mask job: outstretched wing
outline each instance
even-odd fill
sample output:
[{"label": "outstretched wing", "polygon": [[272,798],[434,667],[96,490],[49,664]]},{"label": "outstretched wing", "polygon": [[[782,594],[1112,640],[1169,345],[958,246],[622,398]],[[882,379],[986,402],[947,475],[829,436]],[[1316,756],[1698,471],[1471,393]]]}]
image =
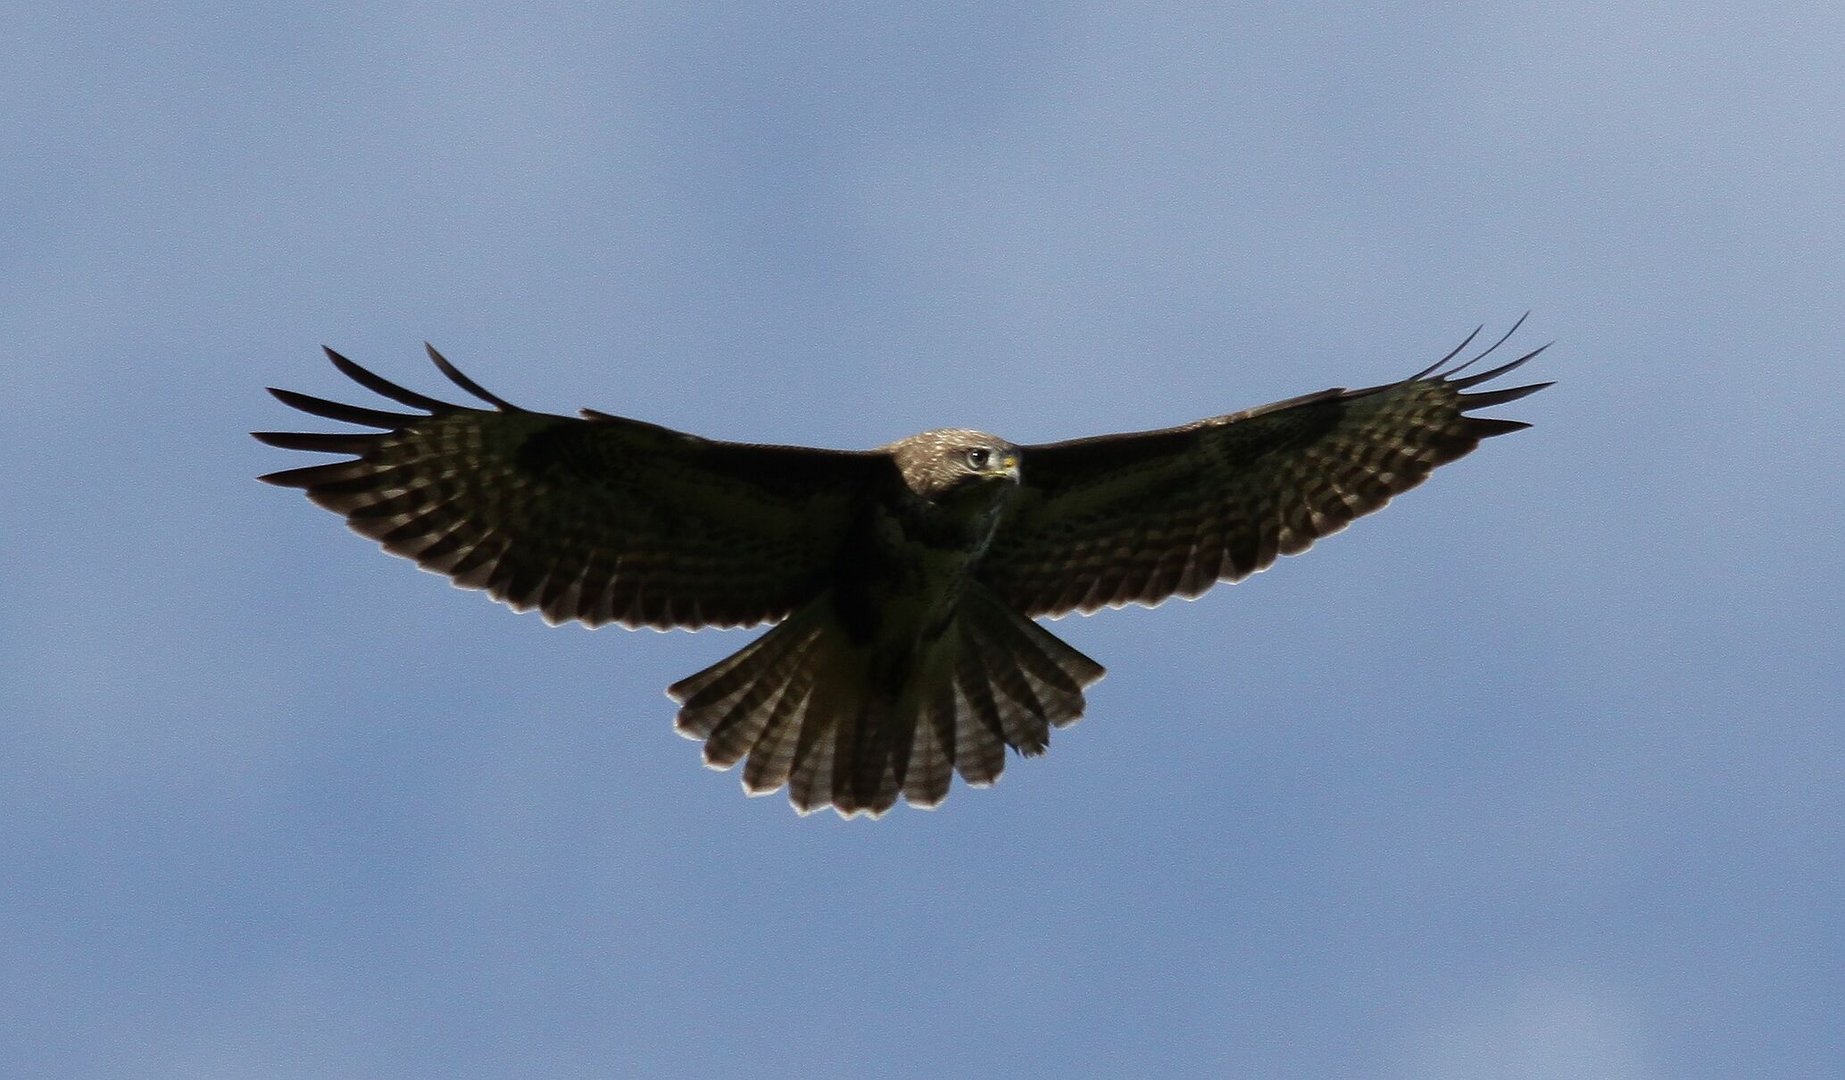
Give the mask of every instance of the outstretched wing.
[{"label": "outstretched wing", "polygon": [[1525,423],[1467,415],[1473,410],[1523,398],[1549,382],[1476,393],[1462,391],[1511,371],[1542,351],[1542,346],[1501,367],[1461,378],[1459,373],[1503,345],[1517,325],[1496,343],[1457,367],[1440,370],[1474,340],[1478,330],[1441,361],[1408,380],[1360,390],[1335,389],[1166,430],[1116,435],[1021,448],[1022,489],[980,565],[979,577],[1010,605],[1031,616],[1052,616],[1132,603],[1153,605],[1175,594],[1193,598],[1218,581],[1235,581],[1270,565],[1279,554],[1295,554],[1422,482],[1434,468],[1473,451],[1482,439],[1528,427]]},{"label": "outstretched wing", "polygon": [[271,473],[261,480],[303,489],[314,503],[345,516],[352,529],[468,588],[481,588],[518,611],[538,607],[549,620],[662,628],[747,625],[780,619],[823,587],[857,498],[877,471],[894,469],[885,455],[721,442],[586,410],[582,419],[527,412],[485,391],[430,348],[430,358],[451,381],[494,407],[490,410],[453,405],[398,386],[327,349],[333,365],[360,385],[424,414],[379,411],[272,388],[279,400],[312,415],[384,430],[346,433],[254,432],[262,442],[288,449],[357,455],[352,459]]}]

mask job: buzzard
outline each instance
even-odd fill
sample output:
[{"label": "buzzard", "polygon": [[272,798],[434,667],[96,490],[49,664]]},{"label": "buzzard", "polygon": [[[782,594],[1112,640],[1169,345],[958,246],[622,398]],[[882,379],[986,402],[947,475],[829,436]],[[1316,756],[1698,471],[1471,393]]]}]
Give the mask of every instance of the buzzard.
[{"label": "buzzard", "polygon": [[1085,710],[1084,691],[1105,669],[1033,620],[1200,594],[1218,581],[1238,581],[1374,510],[1488,439],[1529,425],[1470,413],[1528,396],[1549,383],[1465,393],[1529,361],[1542,347],[1491,370],[1461,374],[1509,340],[1518,324],[1491,346],[1452,368],[1480,331],[1417,376],[1361,390],[1333,389],[1174,428],[1025,446],[964,428],[930,431],[862,452],[723,442],[587,409],[577,418],[526,411],[488,392],[429,347],[429,358],[449,380],[491,408],[458,406],[397,385],[327,349],[335,368],[365,388],[418,412],[381,411],[272,388],[280,401],[312,415],[379,430],[337,433],[254,432],[270,446],[352,457],[268,474],[260,479],[302,491],[386,549],[522,611],[536,607],[547,620],[673,629],[778,624],[727,658],[671,686],[680,734],[704,741],[704,761],[717,769],[743,762],[742,785],[754,795],[786,788],[796,810],[880,816],[901,798],[926,808],[942,802],[957,771],[970,786],[990,786],[1003,771],[1006,748],[1033,757]]}]

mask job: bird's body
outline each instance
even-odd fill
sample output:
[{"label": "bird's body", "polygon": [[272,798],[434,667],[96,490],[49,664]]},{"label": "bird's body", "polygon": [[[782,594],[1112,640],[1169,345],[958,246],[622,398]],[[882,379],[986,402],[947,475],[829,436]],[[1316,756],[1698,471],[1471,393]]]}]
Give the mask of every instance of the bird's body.
[{"label": "bird's body", "polygon": [[582,420],[525,412],[488,393],[430,350],[439,369],[494,409],[461,408],[395,385],[328,350],[337,368],[365,387],[427,414],[388,413],[277,390],[282,401],[316,415],[384,429],[376,434],[257,433],[273,446],[356,455],[352,459],[271,474],[263,479],[300,489],[390,550],[522,609],[538,607],[548,619],[661,627],[780,624],[730,657],[668,688],[681,705],[677,729],[704,742],[706,763],[725,768],[744,760],[743,783],[754,794],[787,787],[795,807],[880,815],[900,798],[929,807],[945,798],[954,772],[978,787],[999,777],[1007,747],[1029,756],[1047,748],[1051,728],[1075,721],[1102,667],[1040,627],[1034,617],[1196,595],[1219,580],[1237,580],[1372,511],[1485,439],[1526,425],[1465,415],[1467,410],[1517,399],[1545,384],[1462,394],[1534,356],[1460,379],[1458,368],[1358,391],[1333,390],[1167,430],[1026,447],[964,428],[925,432],[875,451],[849,452],[720,442],[587,410]]}]

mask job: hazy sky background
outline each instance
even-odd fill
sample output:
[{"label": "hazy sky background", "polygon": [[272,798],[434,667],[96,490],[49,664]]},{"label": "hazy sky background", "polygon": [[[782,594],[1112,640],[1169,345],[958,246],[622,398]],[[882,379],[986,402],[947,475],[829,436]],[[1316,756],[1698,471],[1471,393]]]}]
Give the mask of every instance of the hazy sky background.
[{"label": "hazy sky background", "polygon": [[[0,454],[0,596],[0,1073],[11,1076],[887,1076],[1834,1077],[1845,1074],[1845,570],[1845,407],[1845,18],[1836,4],[1382,4],[1312,15],[1288,4],[1199,12],[1109,6],[540,5],[8,6],[0,39]],[[547,628],[386,556],[258,473],[305,462],[244,434],[298,423],[262,386],[360,398],[318,355],[323,341],[409,386],[448,393],[419,350],[427,338],[488,387],[533,409],[600,408],[725,438],[863,447],[951,423],[1031,442],[1170,424],[1334,385],[1368,385],[1420,369],[1481,321],[1501,330],[1527,309],[1549,391],[1496,412],[1534,422],[1300,559],[1198,601],[1063,620],[1055,630],[1110,667],[1085,719],[986,792],[957,786],[942,809],[848,822],[746,797],[673,732],[664,686],[739,647],[747,637]]]}]

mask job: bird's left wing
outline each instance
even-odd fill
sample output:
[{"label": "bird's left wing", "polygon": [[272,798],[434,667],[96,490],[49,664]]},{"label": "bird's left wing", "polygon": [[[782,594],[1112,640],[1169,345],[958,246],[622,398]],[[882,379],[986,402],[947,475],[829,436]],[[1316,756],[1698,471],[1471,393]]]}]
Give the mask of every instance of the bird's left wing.
[{"label": "bird's left wing", "polygon": [[1021,486],[980,566],[979,578],[1008,604],[1030,616],[1052,616],[1135,603],[1153,605],[1175,594],[1193,598],[1218,581],[1234,581],[1269,566],[1279,554],[1294,554],[1422,482],[1434,468],[1469,453],[1482,439],[1525,428],[1525,423],[1467,415],[1473,410],[1515,400],[1550,385],[1543,383],[1475,393],[1462,392],[1510,371],[1542,351],[1542,347],[1496,369],[1461,377],[1461,371],[1503,344],[1508,334],[1459,367],[1439,370],[1472,342],[1473,336],[1437,364],[1405,381],[1359,390],[1330,390],[1176,428],[1021,447]]},{"label": "bird's left wing", "polygon": [[349,454],[354,458],[267,474],[267,482],[303,489],[312,501],[345,517],[354,530],[464,587],[481,588],[519,611],[538,607],[550,621],[614,622],[655,628],[748,625],[780,619],[822,588],[859,494],[880,471],[894,468],[883,454],[721,442],[587,410],[581,419],[525,411],[484,390],[430,348],[430,357],[451,381],[494,407],[481,409],[450,404],[394,384],[327,349],[334,366],[357,383],[423,414],[390,413],[272,388],[279,400],[312,415],[384,430],[343,433],[257,432],[256,439],[286,449]]}]

